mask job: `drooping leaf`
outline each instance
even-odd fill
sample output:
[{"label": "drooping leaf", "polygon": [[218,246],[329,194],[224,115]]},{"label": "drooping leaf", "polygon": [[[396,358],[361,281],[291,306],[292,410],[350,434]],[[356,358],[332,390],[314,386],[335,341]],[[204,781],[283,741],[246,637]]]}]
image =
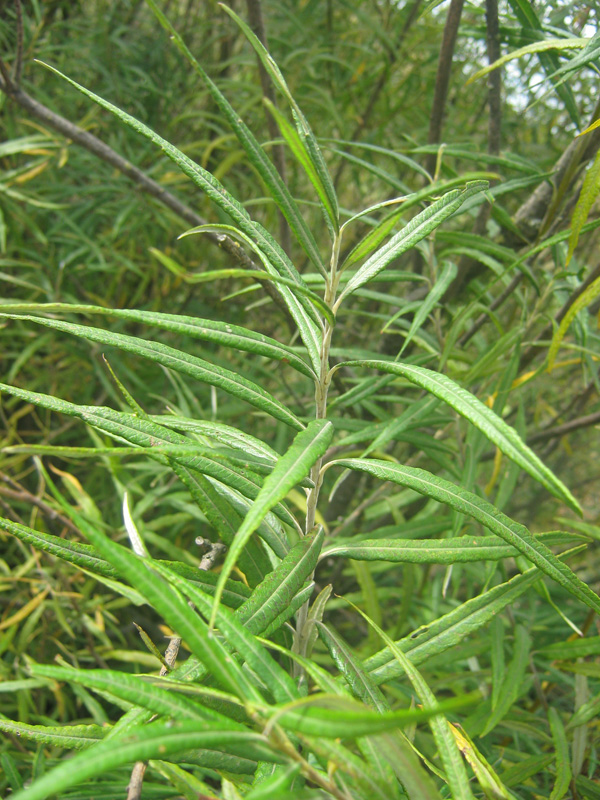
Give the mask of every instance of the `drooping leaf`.
[{"label": "drooping leaf", "polygon": [[581,512],[578,502],[560,480],[549,470],[532,450],[522,440],[518,433],[476,397],[446,376],[419,366],[382,361],[365,360],[342,362],[338,367],[346,366],[374,368],[384,372],[405,378],[445,402],[479,429],[503,452],[555,496],[560,498],[576,511]]},{"label": "drooping leaf", "polygon": [[472,517],[516,549],[560,585],[592,609],[600,611],[600,598],[562,562],[558,559],[546,545],[539,541],[523,526],[513,521],[477,495],[423,470],[376,460],[350,459],[342,459],[332,463],[374,475],[382,480],[389,480],[447,505],[459,512]]},{"label": "drooping leaf", "polygon": [[230,370],[213,365],[197,357],[163,344],[144,339],[88,326],[83,326],[64,321],[27,315],[3,315],[15,319],[23,319],[86,339],[127,351],[189,376],[227,392],[245,401],[298,430],[303,428],[302,424],[293,413],[258,385]]}]

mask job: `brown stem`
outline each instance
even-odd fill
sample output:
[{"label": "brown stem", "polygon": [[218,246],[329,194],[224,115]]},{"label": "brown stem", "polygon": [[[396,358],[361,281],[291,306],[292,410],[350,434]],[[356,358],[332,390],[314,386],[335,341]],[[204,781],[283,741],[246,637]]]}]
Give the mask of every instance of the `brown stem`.
[{"label": "brown stem", "polygon": [[[451,0],[444,30],[436,78],[433,105],[430,120],[428,139],[428,144],[436,144],[440,142],[443,120],[447,97],[453,56],[464,0]],[[428,154],[425,164],[426,169],[432,174],[435,170],[437,155],[435,152]]]},{"label": "brown stem", "polygon": [[[495,156],[500,153],[501,133],[501,103],[502,73],[500,69],[495,69],[488,76],[488,153]],[[500,44],[497,0],[486,0],[486,35],[488,64],[494,64],[500,57]],[[459,261],[457,275],[445,295],[444,301],[450,300],[458,294],[469,279],[474,270],[479,269],[480,263],[470,257],[463,256]],[[485,235],[488,220],[491,213],[491,205],[486,202],[481,205],[473,227],[473,233],[480,236]],[[493,171],[495,165],[489,164],[488,168]]]},{"label": "brown stem", "polygon": [[[268,49],[266,32],[260,0],[247,0],[248,19],[251,28],[264,47]],[[272,104],[276,105],[275,93],[272,81],[261,60],[257,56],[259,75],[263,94]],[[286,178],[285,150],[283,144],[277,144],[272,147],[273,160],[276,168],[285,184]],[[284,250],[289,254],[291,249],[291,238],[289,225],[282,213],[278,211],[280,223],[280,241]],[[275,140],[280,136],[277,124],[269,112],[265,108],[266,123],[270,139]]]}]

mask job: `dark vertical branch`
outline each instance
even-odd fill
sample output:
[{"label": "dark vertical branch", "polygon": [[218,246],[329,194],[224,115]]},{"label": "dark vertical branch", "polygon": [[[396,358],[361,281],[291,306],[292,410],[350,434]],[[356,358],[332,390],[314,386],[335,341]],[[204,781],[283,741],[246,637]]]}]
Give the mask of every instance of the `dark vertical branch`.
[{"label": "dark vertical branch", "polygon": [[[428,144],[436,144],[440,142],[444,113],[447,97],[453,56],[464,0],[451,0],[443,35],[442,44],[438,63],[433,104],[430,120],[428,139]],[[435,152],[427,155],[425,166],[432,175],[435,170],[437,157]]]},{"label": "dark vertical branch", "polygon": [[[501,127],[502,111],[501,106],[502,74],[501,69],[497,69],[488,74],[488,153],[494,156],[499,154],[501,142]],[[500,47],[498,13],[498,0],[486,0],[486,33],[487,55],[488,64],[494,64],[500,57]],[[479,265],[473,258],[464,257],[459,260],[457,276],[445,295],[446,300],[452,299],[459,293],[473,272]],[[473,227],[473,233],[481,236],[485,234],[491,210],[490,204],[486,202],[481,205]],[[494,166],[489,163],[488,168],[492,171]]]},{"label": "dark vertical branch", "polygon": [[21,0],[15,0],[17,35],[17,42],[16,55],[13,73],[14,81],[17,86],[20,86],[22,76],[23,56],[23,17]]},{"label": "dark vertical branch", "polygon": [[[255,34],[264,47],[268,49],[266,33],[260,0],[247,0],[247,7],[249,24]],[[276,105],[275,93],[271,79],[261,61],[257,59],[259,73],[263,95],[272,103]],[[282,144],[273,145],[273,161],[283,181],[286,181],[285,150]],[[280,222],[280,243],[289,255],[291,247],[290,229],[283,215],[278,211]],[[279,138],[279,132],[276,122],[265,108],[266,122],[269,135],[272,140]]]}]

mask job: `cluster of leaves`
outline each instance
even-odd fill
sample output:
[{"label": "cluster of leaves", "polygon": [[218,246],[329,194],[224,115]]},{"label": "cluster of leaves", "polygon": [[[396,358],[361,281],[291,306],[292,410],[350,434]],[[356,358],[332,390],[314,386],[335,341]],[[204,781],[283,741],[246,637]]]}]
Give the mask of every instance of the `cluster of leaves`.
[{"label": "cluster of leaves", "polygon": [[[300,31],[296,59],[314,39],[298,76],[287,58],[279,67],[243,19],[226,7],[204,47],[228,53],[213,81],[154,0],[128,5],[128,20],[108,15],[104,39],[123,50],[121,91],[94,93],[62,74],[66,84],[120,121],[108,137],[165,185],[188,180],[208,221],[194,226],[174,252],[151,238],[182,228],[156,201],[116,198],[110,185],[86,186],[82,158],[80,206],[57,171],[78,156],[49,130],[7,139],[0,154],[17,165],[5,172],[2,248],[6,291],[1,311],[11,364],[1,388],[7,428],[5,490],[14,505],[0,525],[16,565],[1,562],[7,588],[30,581],[32,599],[9,607],[0,624],[3,693],[14,693],[14,712],[1,715],[3,780],[19,799],[112,797],[124,791],[134,762],[149,762],[143,797],[441,798],[600,795],[594,780],[597,664],[581,660],[600,653],[600,637],[589,636],[600,601],[585,572],[594,525],[537,513],[518,506],[549,497],[578,514],[576,497],[524,440],[539,427],[540,412],[557,418],[588,401],[595,388],[596,334],[584,311],[597,297],[600,278],[588,273],[578,240],[598,225],[590,216],[599,185],[596,157],[573,200],[572,225],[564,213],[594,125],[528,241],[521,193],[542,188],[550,173],[521,155],[479,152],[475,133],[468,146],[427,144],[418,119],[406,138],[390,133],[398,109],[391,99],[427,79],[425,46],[408,77],[395,67],[405,35],[426,42],[444,21],[436,7],[404,15],[401,42],[389,45],[398,10],[382,3],[373,22],[364,4],[354,3],[346,39],[362,55],[358,68],[325,44],[344,15],[313,17],[314,3],[268,21],[283,41],[290,27]],[[598,61],[597,39],[551,30],[526,2],[513,3],[504,36],[515,58],[540,65],[561,104],[560,122],[580,123],[589,67]],[[190,112],[171,113],[171,91],[200,83],[205,93],[201,118],[212,134],[185,147],[170,143]],[[372,141],[358,142],[367,120],[349,137],[342,133],[365,97],[378,51],[388,113],[371,121]],[[174,42],[172,76],[150,68],[144,81],[129,56],[128,29],[137,31],[136,47],[163,34]],[[247,77],[255,68],[241,42],[251,42],[274,98],[264,102],[279,139],[265,148],[256,138],[257,93]],[[573,382],[531,413],[526,400],[553,385],[542,370],[553,365],[569,331],[576,357],[557,364]],[[229,547],[219,571],[200,570],[189,546],[197,530]],[[33,8],[27,31],[50,51],[49,18]],[[226,278],[236,287],[223,314],[213,282]],[[247,327],[238,320],[246,295],[267,289],[271,295],[249,308]],[[43,200],[18,188],[41,175],[49,178]],[[162,632],[181,646],[179,665],[157,645]],[[215,263],[203,255],[205,239],[230,247]],[[268,155],[280,143],[285,144],[286,180]],[[108,355],[108,375],[89,360],[89,348]],[[326,110],[319,141],[307,120]],[[550,348],[547,319],[563,305]],[[135,621],[148,652],[132,643],[131,622]],[[152,247],[152,266],[136,252],[140,241]],[[54,228],[40,227],[36,213],[55,215]],[[483,36],[473,32],[456,64]],[[451,295],[461,275],[469,277],[463,294]],[[137,112],[134,117],[102,97],[110,96]],[[485,320],[492,319],[499,334],[493,342]],[[533,534],[515,515],[543,530]],[[212,287],[200,299],[195,284]],[[325,62],[326,82],[314,77]],[[279,224],[281,243],[268,231]],[[56,271],[51,260],[68,253]]]}]

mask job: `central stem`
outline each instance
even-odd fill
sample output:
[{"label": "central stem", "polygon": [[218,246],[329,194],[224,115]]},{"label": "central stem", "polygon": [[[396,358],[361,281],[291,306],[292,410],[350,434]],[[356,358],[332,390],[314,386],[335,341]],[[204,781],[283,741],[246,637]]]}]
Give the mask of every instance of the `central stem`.
[{"label": "central stem", "polygon": [[[320,368],[318,378],[315,382],[315,419],[325,419],[327,412],[327,400],[331,377],[329,367],[329,356],[334,325],[324,318],[322,341],[320,355]],[[317,507],[322,481],[321,471],[323,458],[319,457],[313,466],[310,475],[313,485],[308,494],[305,533],[308,534],[314,527]],[[338,233],[333,242],[329,276],[326,281],[324,299],[326,304],[331,308],[334,304],[339,278],[337,271],[341,240]],[[302,655],[306,655],[306,646],[308,638],[305,628],[309,606],[308,601],[298,610],[295,641],[295,650]]]}]

